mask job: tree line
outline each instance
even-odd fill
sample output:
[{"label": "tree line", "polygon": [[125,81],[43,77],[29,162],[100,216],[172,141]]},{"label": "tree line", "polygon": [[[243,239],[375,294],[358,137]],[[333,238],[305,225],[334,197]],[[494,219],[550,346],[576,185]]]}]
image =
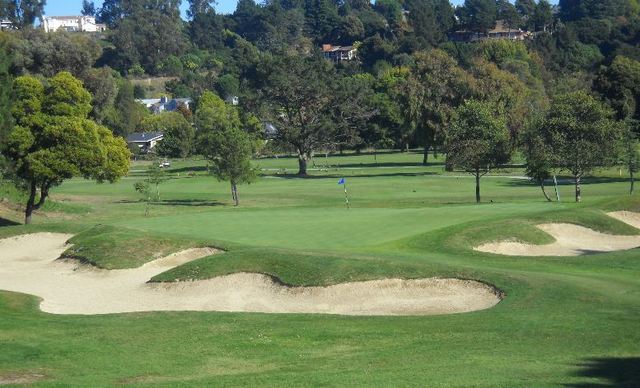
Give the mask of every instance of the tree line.
[{"label": "tree line", "polygon": [[[111,28],[105,35],[44,32],[30,27],[42,12],[42,1],[0,2],[0,16],[14,20],[19,29],[0,34],[0,45],[6,55],[0,56],[0,115],[6,170],[13,169],[19,156],[8,149],[7,140],[20,126],[22,104],[15,87],[27,77],[35,77],[46,92],[55,78],[71,76],[91,97],[88,111],[74,116],[94,123],[119,138],[132,132],[163,130],[166,138],[158,152],[171,157],[184,157],[196,152],[207,157],[219,178],[230,181],[233,200],[238,201],[237,185],[252,180],[255,174],[246,160],[265,146],[299,155],[299,175],[307,174],[307,163],[315,152],[347,149],[423,147],[425,165],[430,151],[447,153],[447,168],[466,170],[476,177],[478,202],[480,177],[510,160],[515,151],[525,154],[528,174],[544,188],[544,181],[561,169],[572,176],[576,185],[576,200],[580,199],[580,180],[596,167],[623,163],[632,175],[637,170],[636,141],[640,116],[640,9],[633,0],[603,2],[584,0],[560,1],[558,8],[544,1],[469,0],[456,9],[446,0],[411,1],[383,0],[373,3],[357,0],[276,0],[258,4],[250,0],[241,0],[233,15],[217,14],[212,1],[189,0],[188,20],[181,20],[178,0],[106,0],[100,8],[85,0],[83,13],[95,16]],[[153,116],[133,99],[146,97],[149,92],[138,79],[151,76],[167,76],[166,91],[177,97],[193,97],[195,108]],[[536,33],[527,41],[489,40],[472,43],[449,41],[449,33],[461,29],[482,33],[495,26],[498,19],[510,28],[525,28]],[[359,60],[334,63],[324,60],[319,48],[322,43],[356,45]],[[230,97],[239,97],[239,107],[224,102]],[[56,116],[46,110],[33,115]],[[42,193],[40,180],[34,192]],[[86,174],[77,168],[72,174]],[[267,134],[264,127],[276,129]]]}]

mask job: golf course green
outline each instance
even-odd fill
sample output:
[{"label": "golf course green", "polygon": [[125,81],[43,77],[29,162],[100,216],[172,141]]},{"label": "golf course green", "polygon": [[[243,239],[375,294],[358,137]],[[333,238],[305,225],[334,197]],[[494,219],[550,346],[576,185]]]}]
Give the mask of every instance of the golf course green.
[{"label": "golf course green", "polygon": [[[200,280],[241,272],[266,274],[289,286],[326,286],[349,282],[383,279],[453,278],[475,280],[500,289],[503,300],[492,308],[469,313],[427,316],[361,316],[216,312],[154,312],[96,315],[60,315],[41,312],[37,297],[0,290],[0,384],[32,383],[45,386],[99,386],[127,384],[234,386],[615,386],[640,384],[640,251],[636,249],[571,257],[517,257],[478,252],[472,248],[487,242],[510,239],[533,244],[551,243],[554,239],[534,226],[543,223],[571,223],[613,235],[640,235],[640,230],[606,215],[613,210],[640,211],[640,199],[629,195],[627,176],[617,170],[602,171],[584,181],[582,204],[573,203],[573,185],[560,176],[560,202],[547,203],[538,186],[522,178],[522,167],[516,164],[482,178],[482,204],[475,204],[473,177],[460,172],[445,172],[442,158],[430,157],[430,165],[422,166],[419,152],[384,152],[377,154],[317,156],[307,178],[296,178],[296,158],[271,158],[254,161],[264,171],[254,184],[239,186],[240,207],[233,207],[229,185],[208,175],[204,160],[171,161],[166,181],[159,186],[160,198],[149,205],[149,215],[145,217],[146,202],[132,186],[145,177],[148,162],[134,162],[130,174],[115,184],[99,184],[75,178],[52,190],[52,199],[29,226],[20,225],[16,205],[23,195],[5,184],[0,187],[0,238],[39,232],[74,234],[66,256],[105,269],[135,268],[160,257],[192,247],[213,247],[226,251],[186,263],[154,277],[153,282]],[[346,179],[351,208],[346,207],[341,178]],[[546,190],[555,197],[553,186]]]}]

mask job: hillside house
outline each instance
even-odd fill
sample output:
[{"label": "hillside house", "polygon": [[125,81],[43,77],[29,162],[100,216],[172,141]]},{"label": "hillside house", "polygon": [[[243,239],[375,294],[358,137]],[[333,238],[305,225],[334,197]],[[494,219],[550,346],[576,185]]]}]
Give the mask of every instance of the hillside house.
[{"label": "hillside house", "polygon": [[0,19],[0,29],[1,31],[14,29],[14,25],[13,24],[10,20],[6,20],[2,19],[1,21]]},{"label": "hillside house", "polygon": [[95,17],[89,16],[53,16],[49,17],[45,17],[43,20],[42,26],[45,32],[65,31],[70,32],[102,32],[106,31],[106,25],[102,24],[96,23]]},{"label": "hillside house", "polygon": [[158,143],[163,139],[163,132],[148,132],[146,133],[133,133],[127,136],[127,144],[137,146],[142,154],[153,152]]},{"label": "hillside house", "polygon": [[475,42],[490,39],[504,39],[521,41],[531,37],[531,32],[520,30],[522,29],[509,28],[504,21],[498,20],[495,27],[486,33],[469,31],[463,30],[457,31],[449,35],[449,40],[460,42]]},{"label": "hillside house", "polygon": [[357,59],[357,49],[353,46],[334,46],[330,44],[324,44],[322,47],[322,51],[325,59],[330,60],[334,62],[351,61]]},{"label": "hillside house", "polygon": [[159,114],[163,112],[172,112],[177,111],[179,106],[182,105],[191,110],[191,106],[194,101],[190,98],[178,98],[170,99],[164,96],[159,99],[136,99],[135,101],[142,104],[154,114]]}]

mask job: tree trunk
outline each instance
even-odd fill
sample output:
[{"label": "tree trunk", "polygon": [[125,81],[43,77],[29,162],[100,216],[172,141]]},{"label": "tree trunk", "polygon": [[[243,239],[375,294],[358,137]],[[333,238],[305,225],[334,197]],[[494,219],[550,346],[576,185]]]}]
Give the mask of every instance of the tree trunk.
[{"label": "tree trunk", "polygon": [[35,181],[30,182],[30,192],[25,211],[25,225],[28,225],[32,223],[32,216],[33,212],[35,209],[35,199],[37,186]]},{"label": "tree trunk", "polygon": [[232,197],[232,201],[234,202],[234,206],[236,202],[236,194],[234,189],[234,185],[233,182],[230,182],[230,186]]},{"label": "tree trunk", "polygon": [[634,191],[634,172],[630,170],[630,195],[633,195]]},{"label": "tree trunk", "polygon": [[238,186],[234,183],[232,183],[232,188],[234,200],[234,206],[238,207],[240,203],[239,201],[239,197],[237,187]]},{"label": "tree trunk", "polygon": [[546,192],[544,184],[544,180],[540,180],[539,183],[540,186],[542,191],[545,198],[548,202],[552,202],[551,198],[550,198]]},{"label": "tree trunk", "polygon": [[425,144],[424,149],[422,165],[427,166],[428,162],[428,155],[430,147],[430,145],[429,144]]},{"label": "tree trunk", "polygon": [[374,147],[373,149],[374,161],[376,165],[378,164],[377,159],[377,149]]},{"label": "tree trunk", "polygon": [[575,200],[577,203],[581,202],[581,178],[580,176],[576,176],[575,179]]},{"label": "tree trunk", "polygon": [[476,202],[479,203],[481,202],[480,187],[480,174],[479,170],[476,170],[475,176],[476,178]]},{"label": "tree trunk", "polygon": [[306,153],[299,153],[298,161],[299,163],[299,168],[298,175],[301,176],[306,176],[307,174],[307,165],[308,157]]}]

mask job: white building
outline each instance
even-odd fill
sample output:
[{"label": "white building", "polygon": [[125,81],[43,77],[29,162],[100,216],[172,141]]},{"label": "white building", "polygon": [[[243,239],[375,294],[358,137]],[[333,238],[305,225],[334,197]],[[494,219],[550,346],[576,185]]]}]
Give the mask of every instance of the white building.
[{"label": "white building", "polygon": [[0,19],[0,30],[7,30],[14,29],[14,26],[12,22],[11,21],[2,19],[1,21]]},{"label": "white building", "polygon": [[95,17],[89,16],[52,16],[50,17],[45,17],[43,21],[43,27],[46,33],[62,30],[60,31],[77,32],[102,32],[106,30],[106,25],[96,23]]}]

